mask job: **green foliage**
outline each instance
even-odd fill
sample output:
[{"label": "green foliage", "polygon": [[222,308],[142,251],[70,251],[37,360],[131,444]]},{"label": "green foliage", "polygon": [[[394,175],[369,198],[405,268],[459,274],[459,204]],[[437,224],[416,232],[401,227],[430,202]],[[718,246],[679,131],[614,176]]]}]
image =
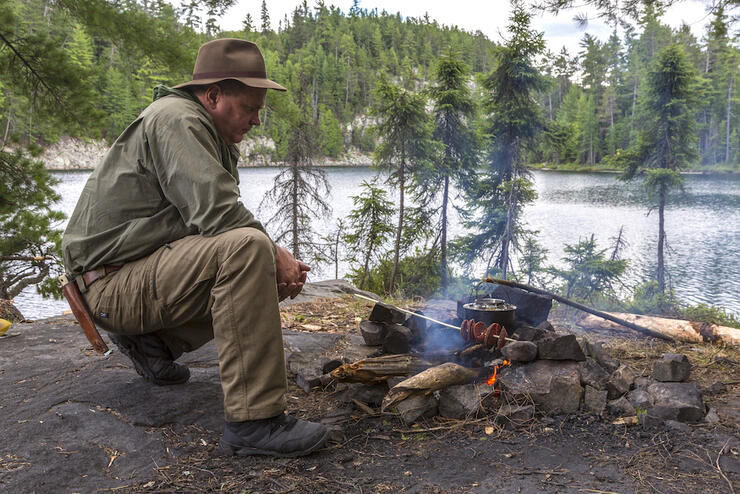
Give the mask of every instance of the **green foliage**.
[{"label": "green foliage", "polygon": [[[439,289],[441,281],[439,270],[439,264],[434,251],[426,252],[417,249],[413,255],[401,258],[396,271],[396,281],[392,290],[389,284],[389,280],[394,267],[393,260],[387,257],[381,259],[379,263],[370,270],[367,275],[366,289],[375,293],[389,296],[406,297],[413,296],[428,297],[433,294]],[[354,270],[350,276],[351,282],[358,284],[362,274],[359,270]]]},{"label": "green foliage", "polygon": [[525,151],[534,147],[534,140],[543,125],[542,111],[534,98],[534,92],[545,88],[545,81],[534,64],[534,57],[543,50],[542,34],[531,29],[530,24],[531,17],[519,2],[514,2],[508,29],[510,38],[505,46],[499,50],[498,65],[484,81],[486,108],[489,113],[489,155],[485,168],[464,185],[468,210],[463,214],[464,225],[474,232],[456,244],[454,251],[460,252],[459,247],[465,245],[472,250],[466,256],[469,262],[474,257],[483,255],[487,259],[486,272],[494,265],[504,278],[511,267],[511,251],[517,248],[519,239],[523,231],[520,214],[524,205],[536,197],[525,166]]},{"label": "green foliage", "polygon": [[564,255],[563,260],[566,265],[565,269],[550,268],[550,272],[564,283],[562,291],[567,298],[578,300],[591,300],[593,293],[605,297],[616,295],[615,284],[619,282],[629,263],[625,260],[607,258],[606,252],[610,249],[598,249],[593,233],[588,239],[581,239],[575,244],[566,244],[564,248]]},{"label": "green foliage", "polygon": [[375,177],[371,182],[363,181],[361,188],[361,195],[352,196],[354,208],[348,216],[348,230],[342,237],[347,249],[347,260],[354,264],[360,264],[362,268],[355,268],[353,278],[359,288],[363,289],[372,262],[378,260],[385,252],[384,248],[394,230],[391,225],[392,217],[396,211],[392,203],[386,199],[386,191],[380,188]]},{"label": "green foliage", "polygon": [[378,167],[389,171],[389,182],[399,188],[399,209],[393,260],[393,270],[391,271],[388,291],[393,293],[395,277],[401,252],[403,250],[402,241],[405,232],[410,229],[403,227],[406,213],[405,204],[405,194],[409,179],[421,173],[429,159],[434,155],[436,146],[432,139],[431,121],[425,110],[426,101],[423,95],[414,93],[386,82],[382,82],[376,87],[377,105],[373,111],[380,121],[375,129],[381,140],[374,153],[374,160]]},{"label": "green foliage", "polygon": [[686,320],[703,322],[736,328],[740,328],[740,317],[728,312],[723,308],[702,303],[694,305],[683,305],[678,308],[679,317]]},{"label": "green foliage", "polygon": [[61,230],[56,229],[64,218],[63,214],[52,209],[52,204],[60,199],[53,189],[54,181],[41,163],[28,158],[19,151],[13,154],[0,150],[0,233],[0,299],[12,299],[27,286],[38,284],[38,290],[44,295],[60,296],[60,288],[55,278],[62,274],[61,255]]},{"label": "green foliage", "polygon": [[321,113],[319,121],[319,126],[321,137],[320,144],[322,153],[327,156],[336,158],[340,155],[343,149],[343,137],[340,124],[331,111],[324,106],[320,107]]},{"label": "green foliage", "polygon": [[545,286],[546,276],[547,269],[545,263],[547,259],[548,250],[543,247],[537,240],[536,236],[538,232],[532,232],[526,236],[518,259],[519,265],[519,269],[514,276],[526,284],[533,286]]}]

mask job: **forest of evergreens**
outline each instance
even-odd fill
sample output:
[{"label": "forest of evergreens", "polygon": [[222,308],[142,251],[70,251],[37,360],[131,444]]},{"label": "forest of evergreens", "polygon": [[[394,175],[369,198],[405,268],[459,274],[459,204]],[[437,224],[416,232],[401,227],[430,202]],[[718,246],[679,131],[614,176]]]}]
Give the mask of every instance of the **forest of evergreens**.
[{"label": "forest of evergreens", "polygon": [[[150,33],[151,43],[144,49],[143,41],[110,36],[110,26],[83,24],[77,15],[98,16],[94,9],[109,2],[52,2],[45,0],[2,0],[0,8],[13,27],[4,23],[3,35],[55,49],[55,60],[50,62],[60,78],[74,79],[77,86],[70,96],[86,100],[79,105],[84,117],[73,124],[39,111],[33,87],[18,83],[5,69],[13,69],[13,53],[4,45],[0,51],[0,61],[4,68],[0,83],[0,144],[15,140],[47,144],[64,134],[113,140],[151,99],[151,88],[158,83],[174,84],[187,80],[197,48],[204,40],[227,36],[253,39],[263,50],[272,77],[306,98],[313,119],[321,128],[321,153],[335,158],[352,146],[368,153],[374,149],[376,139],[369,131],[368,115],[373,104],[373,89],[383,73],[407,89],[420,90],[429,86],[436,61],[451,46],[471,69],[475,86],[493,69],[501,46],[481,33],[469,33],[426,18],[403,18],[397,14],[354,8],[346,13],[321,1],[299,4],[290,18],[270,19],[269,2],[264,2],[262,19],[245,18],[243,32],[220,32],[213,18],[227,6],[208,8],[209,2],[190,2],[178,11],[164,1],[118,2],[123,23],[127,14],[149,17],[140,29],[159,30],[160,39]],[[699,74],[695,112],[698,158],[690,167],[736,166],[740,157],[740,113],[732,109],[737,97],[738,49],[729,15],[720,7],[713,12],[706,33],[698,40],[685,25],[675,30],[660,22],[660,2],[645,2],[636,19],[623,19],[606,42],[584,32],[578,52],[539,53],[536,63],[546,82],[535,96],[547,121],[527,159],[528,163],[569,163],[594,166],[634,145],[640,129],[647,72],[658,52],[672,42],[682,47]],[[267,111],[260,133],[279,141],[281,130]],[[141,36],[136,25],[123,36]],[[78,104],[70,97],[64,104]],[[480,100],[480,90],[473,93]]]},{"label": "forest of evergreens", "polygon": [[[267,198],[298,217],[276,216],[268,221],[285,226],[276,235],[300,258],[336,262],[340,244],[354,267],[353,281],[380,292],[427,295],[466,282],[482,273],[455,273],[451,265],[473,266],[472,259],[484,260],[486,273],[530,281],[547,279],[564,293],[583,299],[606,299],[628,263],[618,257],[619,243],[610,254],[597,248],[592,238],[567,246],[569,270],[547,268],[535,234],[521,224],[522,209],[536,198],[528,170],[535,165],[621,168],[626,181],[640,177],[655,194],[660,220],[657,273],[642,290],[657,296],[654,306],[669,307],[671,295],[664,278],[663,213],[671,190],[681,185],[680,169],[736,170],[740,161],[740,114],[737,110],[738,49],[729,2],[714,3],[707,32],[698,40],[685,25],[675,29],[660,22],[663,10],[671,1],[643,0],[623,16],[609,17],[615,31],[605,43],[585,32],[578,53],[547,51],[541,34],[530,26],[530,5],[516,1],[501,43],[424,17],[415,19],[355,6],[346,13],[321,1],[300,3],[289,18],[271,19],[269,2],[263,0],[261,19],[245,18],[241,32],[220,32],[215,20],[235,1],[184,2],[178,10],[165,1],[0,0],[0,166],[7,199],[11,186],[28,190],[17,199],[0,203],[3,231],[2,298],[11,298],[21,284],[38,283],[57,271],[59,232],[49,227],[54,220],[48,177],[27,156],[64,135],[112,141],[151,100],[152,88],[159,83],[172,85],[188,80],[197,49],[203,42],[219,37],[239,37],[255,41],[262,49],[270,77],[289,88],[288,94],[271,94],[261,125],[246,138],[268,137],[251,150],[286,164]],[[310,224],[326,206],[326,179],[314,165],[353,149],[372,154],[398,196],[390,197],[371,182],[355,200],[356,209],[330,238],[317,239]],[[468,233],[458,238],[447,238],[449,191],[453,185],[464,194],[461,216]],[[544,3],[554,10],[569,2],[552,0]],[[54,291],[48,283],[40,287],[46,294]]]}]

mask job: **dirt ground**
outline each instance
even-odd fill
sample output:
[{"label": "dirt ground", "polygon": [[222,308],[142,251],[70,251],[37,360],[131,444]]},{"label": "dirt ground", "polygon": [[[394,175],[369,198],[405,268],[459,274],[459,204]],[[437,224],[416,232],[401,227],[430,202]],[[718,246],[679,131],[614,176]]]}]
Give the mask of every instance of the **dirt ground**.
[{"label": "dirt ground", "polygon": [[[314,420],[327,419],[343,428],[342,438],[315,454],[302,459],[230,458],[217,455],[218,431],[171,430],[171,439],[185,453],[175,464],[158,470],[153,480],[128,487],[123,492],[259,492],[282,493],[351,492],[464,493],[505,492],[528,493],[732,493],[740,491],[740,386],[740,352],[728,348],[671,344],[654,340],[620,337],[607,340],[611,354],[641,375],[650,375],[653,360],[667,352],[686,353],[693,364],[692,377],[702,388],[717,382],[727,383],[728,392],[704,397],[708,406],[718,411],[722,423],[692,425],[689,434],[664,427],[646,429],[640,426],[614,425],[612,419],[600,419],[592,415],[554,416],[539,415],[530,423],[513,431],[499,427],[486,415],[464,421],[436,418],[409,428],[392,414],[373,417],[354,407],[342,409],[331,390],[314,390],[308,395],[292,384],[289,395],[290,411],[300,417]],[[281,311],[285,326],[295,330],[340,333],[356,330],[357,323],[368,314],[369,304],[348,297],[293,305]],[[489,402],[488,407],[494,411],[500,402]],[[601,340],[611,335],[597,335]]]},{"label": "dirt ground", "polygon": [[[373,416],[352,405],[342,405],[334,389],[316,389],[307,394],[290,380],[289,412],[303,418],[323,421],[338,427],[329,446],[305,458],[287,459],[225,457],[216,452],[222,423],[215,352],[193,357],[188,363],[194,375],[189,384],[165,389],[150,386],[133,373],[124,357],[117,355],[107,359],[77,354],[62,358],[59,349],[85,345],[69,317],[28,326],[6,342],[0,341],[0,414],[7,422],[0,436],[0,492],[60,492],[189,493],[193,492],[290,493],[348,492],[465,493],[505,492],[524,493],[740,493],[740,350],[707,345],[668,344],[629,335],[591,334],[591,338],[604,340],[611,354],[640,374],[649,375],[653,360],[669,351],[686,354],[693,365],[692,379],[703,389],[717,382],[725,383],[725,390],[715,394],[705,393],[705,403],[718,414],[720,422],[692,424],[688,431],[613,424],[614,418],[599,418],[588,414],[537,416],[529,423],[511,431],[495,425],[492,412],[463,421],[435,418],[409,428],[391,413]],[[315,333],[357,333],[358,322],[369,313],[370,304],[349,297],[294,304],[281,310],[285,329]],[[99,421],[91,426],[70,427],[83,412]],[[489,410],[496,410],[505,396],[486,403]],[[148,401],[158,406],[153,410],[141,404]],[[98,387],[81,391],[93,381]],[[105,443],[98,436],[119,441]],[[557,330],[566,327],[555,319]]]}]

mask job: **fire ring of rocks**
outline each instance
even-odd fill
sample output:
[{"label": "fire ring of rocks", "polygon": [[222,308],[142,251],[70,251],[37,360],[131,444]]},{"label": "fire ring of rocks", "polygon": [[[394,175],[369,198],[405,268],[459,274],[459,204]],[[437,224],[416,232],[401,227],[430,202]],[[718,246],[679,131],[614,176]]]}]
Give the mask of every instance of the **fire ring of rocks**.
[{"label": "fire ring of rocks", "polygon": [[461,329],[455,330],[437,323],[428,324],[421,314],[408,314],[392,306],[378,302],[360,328],[365,345],[377,349],[366,357],[350,362],[333,360],[322,363],[321,369],[304,367],[295,370],[297,383],[307,392],[318,386],[334,386],[340,401],[357,405],[369,413],[394,411],[406,425],[435,416],[463,419],[489,414],[506,427],[528,422],[536,412],[573,414],[580,410],[617,419],[617,423],[641,423],[647,426],[669,421],[680,422],[698,422],[707,415],[701,393],[696,384],[689,381],[691,366],[685,355],[668,354],[655,362],[652,376],[636,376],[624,365],[609,357],[601,344],[570,334],[556,334],[547,319],[550,307],[541,308],[534,318],[542,321],[535,326],[528,324],[533,318],[531,305],[523,304],[528,313],[520,314],[517,308],[514,328],[456,318],[448,322]]}]

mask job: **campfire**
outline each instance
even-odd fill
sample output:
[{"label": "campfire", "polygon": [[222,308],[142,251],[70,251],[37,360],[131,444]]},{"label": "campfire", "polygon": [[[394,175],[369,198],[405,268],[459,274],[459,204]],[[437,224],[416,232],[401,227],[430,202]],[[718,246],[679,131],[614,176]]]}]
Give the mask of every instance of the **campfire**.
[{"label": "campfire", "polygon": [[464,419],[490,414],[493,419],[506,425],[521,423],[532,419],[536,413],[574,413],[582,411],[634,421],[664,420],[699,421],[706,414],[697,385],[688,382],[686,363],[677,356],[666,355],[665,362],[657,362],[653,378],[636,376],[626,367],[608,356],[601,345],[573,335],[557,333],[547,319],[553,301],[506,286],[497,292],[457,301],[457,306],[443,309],[432,307],[411,311],[375,301],[367,319],[360,322],[360,331],[368,351],[366,357],[349,362],[338,362],[320,375],[296,376],[306,392],[317,386],[334,386],[342,400],[374,413],[396,413],[407,424],[438,415],[449,418]]}]

